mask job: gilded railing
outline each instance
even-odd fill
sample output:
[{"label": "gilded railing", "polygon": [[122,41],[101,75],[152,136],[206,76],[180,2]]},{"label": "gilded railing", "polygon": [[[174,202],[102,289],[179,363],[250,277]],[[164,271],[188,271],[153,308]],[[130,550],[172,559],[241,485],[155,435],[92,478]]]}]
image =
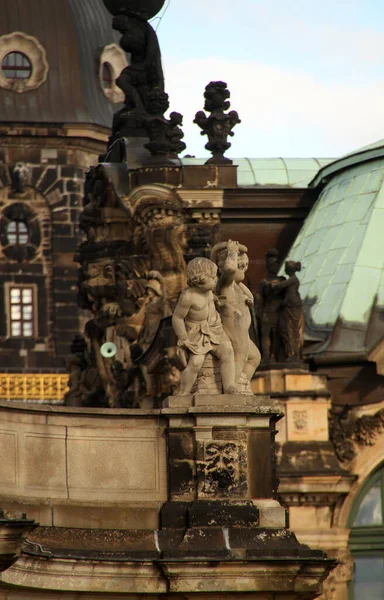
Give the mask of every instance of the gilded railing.
[{"label": "gilded railing", "polygon": [[62,400],[68,388],[68,375],[64,374],[11,374],[0,373],[0,400],[14,400],[44,402],[57,402]]}]

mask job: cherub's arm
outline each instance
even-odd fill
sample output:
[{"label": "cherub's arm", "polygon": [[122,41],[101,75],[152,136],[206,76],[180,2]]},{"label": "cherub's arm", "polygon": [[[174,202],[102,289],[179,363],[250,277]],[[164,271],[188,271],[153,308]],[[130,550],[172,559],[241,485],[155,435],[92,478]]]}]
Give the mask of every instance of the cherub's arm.
[{"label": "cherub's arm", "polygon": [[218,290],[227,287],[232,284],[235,280],[235,276],[238,266],[239,247],[239,243],[229,240],[227,245],[227,249],[228,253],[225,261],[221,276],[220,276],[218,284]]},{"label": "cherub's arm", "polygon": [[241,282],[238,285],[246,297],[246,302],[249,306],[253,306],[254,304],[254,297],[251,291]]},{"label": "cherub's arm", "polygon": [[188,337],[185,325],[184,318],[188,315],[191,305],[191,299],[189,290],[187,289],[181,293],[178,303],[174,311],[172,319],[172,325],[175,332],[180,342],[188,341]]}]

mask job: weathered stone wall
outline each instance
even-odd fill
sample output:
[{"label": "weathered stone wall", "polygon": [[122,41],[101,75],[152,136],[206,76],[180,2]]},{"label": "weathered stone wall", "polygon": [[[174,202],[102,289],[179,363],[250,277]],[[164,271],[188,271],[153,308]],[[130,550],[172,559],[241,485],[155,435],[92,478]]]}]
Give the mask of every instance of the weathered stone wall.
[{"label": "weathered stone wall", "polygon": [[[89,166],[98,162],[98,153],[105,146],[101,143],[84,139],[70,140],[43,136],[52,135],[60,131],[24,131],[24,138],[21,131],[14,131],[14,138],[7,129],[8,137],[3,139],[0,151],[0,165],[2,162],[2,175],[0,183],[0,228],[4,230],[6,221],[1,222],[4,212],[17,203],[26,206],[34,222],[34,228],[41,232],[35,255],[29,259],[21,259],[17,254],[5,250],[5,230],[0,232],[3,237],[0,247],[0,282],[4,291],[0,296],[0,362],[2,371],[21,372],[64,369],[72,339],[81,329],[79,322],[81,314],[77,307],[77,267],[73,259],[76,248],[81,239],[78,227],[78,220],[81,209],[85,174]],[[35,286],[37,293],[36,321],[34,335],[30,339],[10,338],[9,333],[9,309],[5,288],[5,284],[22,284]],[[28,182],[24,193],[17,193],[12,189],[11,178],[12,168],[21,161],[29,171]]]}]

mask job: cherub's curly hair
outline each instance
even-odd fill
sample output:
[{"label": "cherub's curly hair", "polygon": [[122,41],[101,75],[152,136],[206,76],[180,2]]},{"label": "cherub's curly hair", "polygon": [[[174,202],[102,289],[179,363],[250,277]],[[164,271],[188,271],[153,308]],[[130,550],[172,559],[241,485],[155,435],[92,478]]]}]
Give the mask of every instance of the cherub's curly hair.
[{"label": "cherub's curly hair", "polygon": [[198,285],[204,282],[206,276],[217,276],[217,265],[210,260],[206,258],[202,257],[198,257],[189,262],[187,266],[187,282],[189,286],[193,286]]}]

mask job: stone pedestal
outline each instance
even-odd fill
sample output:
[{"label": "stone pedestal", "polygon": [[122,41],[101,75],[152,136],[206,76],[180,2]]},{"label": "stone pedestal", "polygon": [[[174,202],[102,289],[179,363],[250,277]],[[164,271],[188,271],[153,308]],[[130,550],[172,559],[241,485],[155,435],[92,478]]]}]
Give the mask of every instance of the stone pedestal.
[{"label": "stone pedestal", "polygon": [[[168,417],[168,459],[169,499],[160,512],[162,535],[169,536],[173,534],[174,544],[163,557],[173,561],[165,567],[172,589],[184,592],[253,592],[255,598],[313,598],[320,590],[322,580],[333,566],[321,551],[313,551],[299,543],[288,527],[287,511],[277,501],[278,480],[276,475],[275,448],[276,424],[283,416],[278,404],[265,395],[211,395],[195,394],[188,396],[172,396],[165,401],[162,413]],[[203,562],[208,560],[215,561],[210,567]],[[182,532],[178,539],[176,532]]]},{"label": "stone pedestal", "polygon": [[323,580],[334,565],[320,549],[313,550],[301,544],[287,527],[287,510],[278,502],[275,457],[276,423],[283,417],[278,405],[265,395],[197,395],[169,397],[161,409],[84,409],[23,406],[0,403],[0,443],[8,444],[8,462],[1,475],[7,478],[7,487],[3,487],[0,503],[15,511],[23,507],[28,514],[39,517],[41,525],[30,533],[15,564],[0,574],[0,600],[57,600],[64,597],[71,599],[83,594],[89,600],[108,597],[140,600],[151,594],[155,598],[222,600],[226,598],[242,598],[245,593],[258,600],[310,600],[320,593]]},{"label": "stone pedestal", "polygon": [[[277,485],[275,458],[275,424],[283,416],[278,407],[274,407],[267,396],[242,395],[219,395],[215,396],[197,394],[189,396],[171,396],[164,402],[163,415],[167,415],[169,423],[168,430],[169,452],[168,456],[169,498],[171,502],[203,500],[238,500],[260,498],[276,499]],[[285,518],[282,514],[280,525],[285,526]]]}]

